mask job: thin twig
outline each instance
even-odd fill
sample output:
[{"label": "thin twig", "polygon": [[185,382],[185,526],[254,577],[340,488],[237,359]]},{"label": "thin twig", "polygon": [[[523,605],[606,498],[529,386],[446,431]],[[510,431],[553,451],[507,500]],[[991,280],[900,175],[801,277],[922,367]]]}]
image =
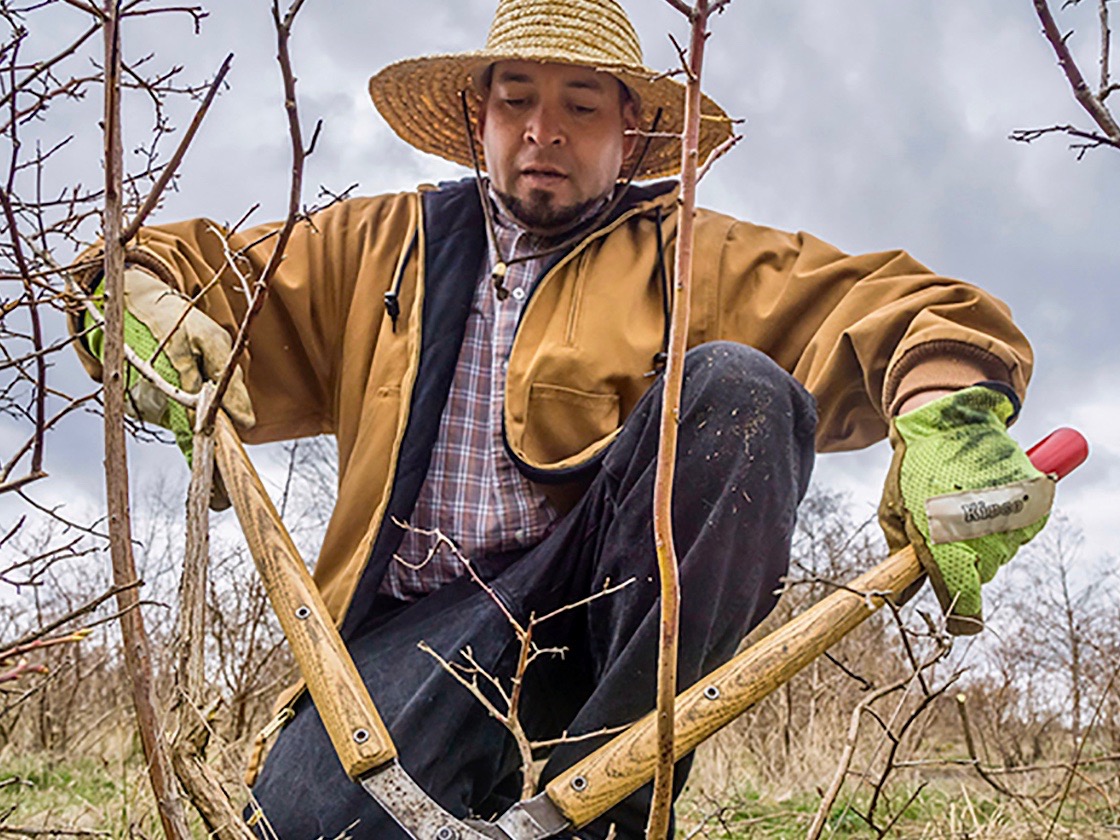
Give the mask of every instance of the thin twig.
[{"label": "thin twig", "polygon": [[47,477],[48,473],[43,470],[38,472],[31,472],[16,479],[6,482],[0,486],[0,493],[20,491],[30,484]]},{"label": "thin twig", "polygon": [[142,581],[134,580],[129,584],[115,586],[77,608],[70,610],[63,616],[19,638],[10,645],[16,647],[29,644],[49,633],[53,633],[60,627],[91,613],[111,598],[115,598],[125,589],[135,589],[141,585]]},{"label": "thin twig", "polygon": [[1109,699],[1112,687],[1120,671],[1120,665],[1112,671],[1112,672],[1095,708],[1092,720],[1080,737],[1072,759],[1070,769],[1063,787],[1061,797],[1053,815],[1052,821],[1043,840],[1049,840],[1054,831],[1065,803],[1068,798],[1071,786],[1083,752],[1087,744],[1091,733],[1099,717],[1105,702]]},{"label": "thin twig", "polygon": [[625,731],[631,727],[632,723],[602,728],[598,730],[577,735],[571,734],[568,730],[564,730],[558,738],[533,741],[532,746],[534,750],[551,748],[562,744],[566,744],[615,735]]},{"label": "thin twig", "polygon": [[1002,785],[989,775],[980,760],[975,745],[967,709],[966,697],[963,693],[956,696],[957,707],[965,739],[966,748],[972,764],[981,778],[994,789],[1004,795],[1015,798],[1016,793]]},{"label": "thin twig", "polygon": [[147,197],[128,226],[121,235],[123,244],[127,245],[135,236],[151,211],[155,208],[167,186],[175,175],[182,160],[210,107],[231,65],[233,52],[226,57],[213,80],[180,142],[155,183],[149,192]]},{"label": "thin twig", "polygon": [[897,822],[905,813],[910,806],[927,786],[928,782],[923,781],[912,793],[883,828],[875,828],[880,838],[886,837]]},{"label": "thin twig", "polygon": [[893,727],[894,720],[903,708],[900,702],[891,726],[884,726],[884,734],[891,743],[884,761],[884,768],[874,789],[867,810],[867,821],[874,826],[873,819],[878,801],[883,795],[888,777],[894,769],[896,756],[906,734],[910,728],[933,702],[947,691],[959,677],[959,673],[952,676],[948,682],[932,692],[923,695],[918,704],[909,714],[895,733]]},{"label": "thin twig", "polygon": [[64,0],[65,3],[85,12],[98,19],[99,23],[104,20],[104,15],[102,11],[90,4],[86,3],[81,0]]},{"label": "thin twig", "polygon": [[1109,20],[1108,4],[1109,0],[1098,0],[1098,14],[1100,34],[1100,57],[1099,61],[1100,75],[1100,82],[1097,97],[1103,103],[1105,99],[1114,88],[1110,84],[1110,48],[1111,34]]},{"label": "thin twig", "polygon": [[860,684],[863,690],[873,690],[874,686],[871,681],[847,667],[844,663],[827,651],[825,651],[823,657],[834,665],[843,673]]},{"label": "thin twig", "polygon": [[[520,715],[525,673],[536,659],[545,655],[563,655],[565,648],[540,648],[533,641],[533,632],[536,627],[561,614],[617,592],[634,582],[634,577],[613,586],[608,578],[601,589],[583,598],[560,607],[540,617],[531,614],[524,625],[515,618],[494,590],[480,576],[470,561],[440,529],[420,529],[394,518],[394,523],[400,527],[433,539],[424,559],[416,564],[407,563],[399,557],[395,559],[412,569],[421,568],[433,559],[441,549],[450,552],[502,613],[518,640],[520,647],[517,661],[508,691],[499,677],[489,672],[478,662],[469,646],[458,652],[467,666],[446,660],[423,641],[417,647],[430,655],[483,705],[489,715],[501,723],[512,736],[521,758],[522,798],[527,799],[537,791],[540,769],[533,763],[534,750],[563,743],[571,743],[621,731],[629,727],[610,728],[571,737],[566,730],[559,738],[541,741],[531,741],[521,722]],[[481,678],[497,692],[505,706],[504,712],[484,694],[479,684]]]},{"label": "thin twig", "polygon": [[710,153],[697,174],[697,182],[702,180],[715,162],[729,151],[743,139],[743,135],[733,135],[718,146]]},{"label": "thin twig", "polygon": [[892,599],[886,599],[885,603],[890,611],[899,631],[900,641],[912,671],[918,681],[923,694],[930,695],[930,690],[922,672],[922,668],[911,644],[909,634],[902,619],[899,606]]},{"label": "thin twig", "polygon": [[[30,268],[24,256],[18,232],[18,225],[12,208],[7,190],[0,188],[0,201],[9,229],[14,255],[19,272],[24,279],[24,289],[27,297],[29,318],[31,322],[33,347],[37,350],[43,349],[43,335],[36,298],[27,277],[30,273]],[[46,378],[47,367],[45,357],[41,354],[36,356],[35,399],[35,428],[34,445],[30,473],[35,474],[42,474],[43,446],[46,422],[46,397],[47,393]]]},{"label": "thin twig", "polygon": [[201,31],[201,21],[210,14],[200,6],[172,6],[158,8],[129,10],[122,12],[121,17],[134,17],[172,13],[185,13],[191,16],[194,28],[194,34],[198,35]]},{"label": "thin twig", "polygon": [[0,826],[0,834],[7,834],[32,838],[49,837],[111,837],[112,833],[107,831],[63,828],[38,828],[14,826],[5,824]]},{"label": "thin twig", "polygon": [[1120,143],[1120,128],[1108,109],[1090,89],[1072,55],[1065,37],[1058,28],[1047,0],[1033,0],[1036,12],[1042,24],[1044,35],[1052,47],[1072,89],[1074,97],[1107,138],[1116,143]]},{"label": "thin twig", "polygon": [[636,578],[632,577],[620,583],[611,585],[609,579],[604,582],[603,588],[592,594],[569,604],[563,606],[534,620],[534,624],[541,624],[562,613],[580,607],[605,596],[613,594],[636,582]]},{"label": "thin twig", "polygon": [[28,674],[39,674],[41,675],[49,673],[48,669],[44,665],[23,660],[15,665],[11,670],[4,672],[0,672],[0,684],[17,681]]},{"label": "thin twig", "polygon": [[683,46],[676,40],[675,36],[670,33],[668,36],[678,56],[681,66],[674,72],[678,74],[683,74],[688,82],[694,81],[693,73],[689,65],[688,54]]},{"label": "thin twig", "polygon": [[1019,142],[1030,143],[1046,135],[1056,133],[1062,133],[1087,142],[1073,144],[1069,147],[1079,151],[1078,159],[1082,158],[1087,150],[1103,146],[1111,146],[1115,148],[1120,148],[1120,141],[1095,132],[1088,132],[1069,124],[1057,124],[1046,128],[1026,129],[1018,129],[1009,134],[1009,139]]},{"label": "thin twig", "polygon": [[424,641],[420,641],[416,647],[422,651],[433,657],[443,668],[449,674],[453,677],[479,701],[490,715],[503,724],[507,724],[507,716],[500,711],[480,689],[477,682],[478,671],[472,672],[475,678],[467,679],[463,674],[464,668],[456,666],[444,658]]},{"label": "thin twig", "polygon": [[8,481],[11,471],[40,437],[40,432],[44,433],[48,431],[57,423],[72,412],[92,400],[100,393],[99,389],[86,395],[72,399],[69,403],[50,418],[18,449],[10,456],[8,462],[0,472],[0,493],[24,486],[31,481],[47,477],[47,473],[41,469],[37,470],[32,469],[29,475],[18,481]]},{"label": "thin twig", "polygon": [[[51,58],[35,64],[29,74],[20,79],[18,83],[12,86],[0,99],[0,108],[9,106],[14,98],[38,78],[47,73],[55,66],[74,54],[88,40],[100,30],[101,25],[97,24],[89,28],[62,50]],[[103,16],[100,10],[90,9],[83,4],[78,7],[99,17]],[[65,0],[75,6],[74,0]]]},{"label": "thin twig", "polygon": [[295,89],[296,79],[292,65],[289,46],[292,25],[304,0],[295,0],[281,19],[278,0],[273,0],[272,13],[277,34],[278,56],[283,81],[285,106],[292,152],[292,164],[288,211],[269,259],[256,284],[255,292],[234,341],[229,361],[217,383],[214,402],[203,418],[203,428],[212,426],[214,416],[229,386],[239,359],[247,347],[249,332],[265,301],[273,278],[281,263],[288,242],[299,218],[305,160],[314,148],[322,123],[317,123],[310,142],[305,146],[302,132]]},{"label": "thin twig", "polygon": [[818,840],[827,822],[828,817],[834,805],[849,769],[857,742],[860,723],[863,715],[875,701],[905,687],[912,679],[908,676],[874,692],[859,703],[851,714],[845,745],[832,780],[822,799],[815,816],[806,835],[806,840]]},{"label": "thin twig", "polygon": [[[991,775],[1022,775],[1047,772],[1055,770],[1069,770],[1073,765],[1068,761],[1056,761],[1022,766],[1000,766],[984,765],[985,772]],[[919,759],[896,762],[896,768],[913,768],[943,766],[973,767],[976,761],[971,758],[941,758],[939,759]],[[1090,765],[1120,763],[1120,754],[1111,754],[1084,758],[1079,761],[1078,767],[1083,768]],[[1010,790],[1006,795],[1013,797],[1022,797],[1023,795]]]}]

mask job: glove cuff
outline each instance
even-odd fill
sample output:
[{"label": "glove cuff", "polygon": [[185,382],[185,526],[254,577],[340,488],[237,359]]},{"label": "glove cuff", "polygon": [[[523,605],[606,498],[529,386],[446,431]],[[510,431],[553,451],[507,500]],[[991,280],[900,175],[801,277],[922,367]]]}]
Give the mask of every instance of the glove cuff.
[{"label": "glove cuff", "polygon": [[983,387],[1006,396],[1011,403],[1012,407],[1012,412],[1006,421],[1007,426],[1011,425],[1018,419],[1022,406],[1021,400],[1013,388],[1006,382],[991,380],[986,380],[975,383],[975,386]]}]

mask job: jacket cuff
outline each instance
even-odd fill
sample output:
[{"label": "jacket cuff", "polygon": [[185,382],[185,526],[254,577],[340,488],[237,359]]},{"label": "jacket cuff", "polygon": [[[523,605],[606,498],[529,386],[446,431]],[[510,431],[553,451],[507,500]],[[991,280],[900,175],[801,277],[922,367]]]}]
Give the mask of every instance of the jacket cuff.
[{"label": "jacket cuff", "polygon": [[888,374],[883,395],[883,408],[887,417],[893,417],[904,402],[916,394],[931,390],[957,390],[981,383],[1002,383],[1012,392],[1016,393],[1011,383],[1011,375],[1003,361],[996,356],[974,345],[956,341],[933,341],[916,346],[903,355]]}]

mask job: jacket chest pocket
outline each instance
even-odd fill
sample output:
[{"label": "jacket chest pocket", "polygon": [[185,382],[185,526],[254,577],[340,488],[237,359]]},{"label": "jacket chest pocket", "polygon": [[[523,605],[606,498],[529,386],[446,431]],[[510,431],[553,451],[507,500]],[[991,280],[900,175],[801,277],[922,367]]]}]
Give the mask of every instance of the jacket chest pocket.
[{"label": "jacket chest pocket", "polygon": [[574,466],[594,454],[617,433],[620,423],[620,402],[618,394],[588,392],[562,386],[535,382],[530,387],[524,438],[523,452],[529,462],[541,467],[558,466]]}]

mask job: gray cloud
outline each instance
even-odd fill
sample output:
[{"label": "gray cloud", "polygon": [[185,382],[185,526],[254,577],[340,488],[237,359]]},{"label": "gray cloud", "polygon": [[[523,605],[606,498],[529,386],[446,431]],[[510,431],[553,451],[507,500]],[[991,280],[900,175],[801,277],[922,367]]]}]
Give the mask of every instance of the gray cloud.
[{"label": "gray cloud", "polygon": [[[1120,502],[1120,436],[1114,431],[1120,381],[1115,323],[1120,307],[1120,249],[1117,244],[1120,153],[1100,149],[1078,162],[1057,137],[1024,147],[1006,139],[1011,129],[1083,121],[1028,5],[989,0],[952,4],[861,0],[847,3],[734,3],[715,23],[706,72],[708,92],[732,114],[746,119],[744,140],[701,188],[704,203],[731,214],[784,228],[808,230],[850,251],[905,247],[934,269],[978,283],[1006,300],[1037,347],[1037,373],[1018,433],[1025,441],[1072,417],[1094,436],[1099,455],[1060,495],[1087,514],[1088,551],[1103,553],[1120,538],[1120,525],[1103,512]],[[388,62],[416,55],[478,48],[485,37],[493,0],[412,0],[409,4],[314,0],[301,12],[293,45],[305,126],[323,118],[324,132],[308,170],[305,199],[312,202],[320,184],[337,190],[357,181],[363,193],[393,190],[465,174],[460,168],[409,149],[379,120],[365,93],[366,77]],[[204,214],[231,221],[259,201],[258,221],[282,215],[287,193],[288,149],[267,2],[217,1],[200,37],[193,36],[188,20],[130,22],[128,54],[156,49],[160,64],[179,63],[192,81],[209,77],[229,50],[236,54],[230,80],[184,165],[178,191],[168,196],[161,219]],[[90,489],[100,480],[99,430],[84,419],[52,439],[55,471]],[[629,2],[651,66],[668,69],[676,61],[666,31],[683,36],[683,19],[664,2]],[[76,136],[64,173],[94,184],[100,177],[97,102],[91,101],[58,115]],[[881,448],[867,454],[822,460],[824,479],[848,485],[869,508],[886,460]],[[1095,23],[1085,9],[1075,9],[1062,23],[1078,27],[1072,42],[1088,73],[1095,73]],[[172,452],[154,456],[149,445],[135,450],[141,468],[180,469]],[[140,102],[128,127],[133,144],[143,137],[151,122]],[[191,105],[180,103],[176,123],[185,125]],[[81,375],[75,366],[65,374],[75,382]]]}]

